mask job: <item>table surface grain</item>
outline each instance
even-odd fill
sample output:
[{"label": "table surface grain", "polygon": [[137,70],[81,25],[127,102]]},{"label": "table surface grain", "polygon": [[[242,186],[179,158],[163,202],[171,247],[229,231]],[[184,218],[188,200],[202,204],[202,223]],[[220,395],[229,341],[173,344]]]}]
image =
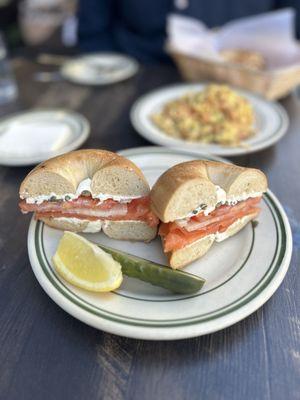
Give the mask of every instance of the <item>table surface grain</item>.
[{"label": "table surface grain", "polygon": [[[282,102],[289,114],[291,121],[288,133],[277,145],[256,154],[235,158],[237,164],[262,168],[269,177],[270,187],[281,201],[289,217],[293,232],[294,247],[291,265],[284,281],[273,297],[259,310],[244,320],[220,332],[188,340],[165,342],[141,341],[119,337],[96,330],[78,321],[59,308],[45,293],[37,282],[30,268],[26,243],[30,216],[21,216],[18,207],[18,186],[30,168],[16,168],[0,167],[0,361],[0,398],[7,400],[103,399],[108,400],[134,399],[211,400],[267,400],[300,399],[300,282],[299,265],[300,243],[300,185],[299,181],[300,163],[300,104],[294,96],[290,96]],[[129,111],[134,101],[141,95],[160,86],[181,81],[173,66],[143,66],[138,75],[125,82],[101,88],[90,88],[65,82],[42,83],[33,81],[34,72],[47,69],[27,59],[15,59],[14,64],[20,92],[18,104],[0,108],[1,115],[18,110],[40,107],[63,107],[81,112],[91,122],[91,135],[84,147],[117,150],[150,144],[136,134],[130,123]]]}]

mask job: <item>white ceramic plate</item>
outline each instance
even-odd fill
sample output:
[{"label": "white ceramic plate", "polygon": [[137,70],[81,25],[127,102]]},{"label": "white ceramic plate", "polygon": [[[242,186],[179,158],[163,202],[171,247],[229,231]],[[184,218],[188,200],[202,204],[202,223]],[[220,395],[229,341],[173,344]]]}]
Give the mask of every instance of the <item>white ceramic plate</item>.
[{"label": "white ceramic plate", "polygon": [[104,85],[121,81],[127,79],[137,73],[138,69],[138,63],[130,57],[116,53],[94,53],[94,54],[78,57],[64,63],[60,71],[63,77],[75,83],[90,85]]},{"label": "white ceramic plate", "polygon": [[228,147],[216,144],[207,144],[187,141],[170,137],[157,127],[153,123],[150,118],[151,115],[160,111],[166,103],[184,95],[189,92],[202,91],[207,84],[179,84],[156,90],[138,99],[131,109],[131,122],[139,134],[151,142],[159,145],[189,150],[198,151],[203,154],[214,154],[224,156],[233,156],[250,153],[261,150],[272,145],[276,142],[286,133],[289,124],[289,120],[286,112],[280,104],[268,101],[254,94],[238,89],[234,89],[250,101],[254,109],[256,122],[255,127],[256,135],[249,139],[244,141],[242,146]]},{"label": "white ceramic plate", "polygon": [[[28,236],[28,249],[32,268],[40,284],[51,298],[61,307],[76,318],[96,328],[119,335],[141,339],[166,340],[192,337],[202,335],[222,329],[246,317],[265,303],[280,285],[288,269],[292,248],[292,241],[289,223],[281,205],[273,194],[269,191],[264,197],[258,226],[254,229],[251,223],[235,236],[221,243],[214,244],[206,255],[186,268],[186,270],[206,278],[206,283],[200,292],[192,295],[177,295],[134,279],[125,277],[120,289],[112,293],[102,294],[93,294],[74,287],[63,280],[56,274],[51,260],[62,233],[32,219]],[[140,166],[151,184],[169,167],[180,162],[196,159],[194,154],[163,148],[147,147],[120,152]],[[117,241],[108,238],[101,233],[83,235],[92,241],[108,245],[161,263],[165,262],[159,238],[149,244]],[[203,156],[202,158],[213,159],[217,158]]]},{"label": "white ceramic plate", "polygon": [[[51,110],[36,110],[17,114],[0,119],[0,165],[17,166],[33,165],[60,154],[76,149],[82,145],[89,135],[90,129],[90,125],[86,118],[77,113],[65,110],[57,109]],[[11,137],[10,145],[6,147],[1,144],[1,135],[5,135],[6,140]]]}]

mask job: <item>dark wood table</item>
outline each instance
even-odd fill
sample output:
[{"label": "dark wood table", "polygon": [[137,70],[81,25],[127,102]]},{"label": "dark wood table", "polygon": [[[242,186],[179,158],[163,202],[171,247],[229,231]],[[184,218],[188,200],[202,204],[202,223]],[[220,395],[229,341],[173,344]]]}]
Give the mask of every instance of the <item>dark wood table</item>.
[{"label": "dark wood table", "polygon": [[[59,308],[45,293],[37,282],[31,270],[27,253],[27,233],[30,216],[21,216],[17,206],[19,185],[30,168],[16,168],[0,167],[1,196],[0,201],[0,398],[4,400],[100,399],[111,400],[127,399],[218,400],[267,400],[300,399],[300,275],[299,271],[300,241],[300,103],[291,95],[283,103],[289,112],[291,123],[288,134],[275,146],[259,153],[234,159],[240,165],[260,167],[268,174],[271,188],[279,198],[289,216],[294,235],[294,248],[291,266],[283,283],[273,297],[258,311],[239,323],[220,332],[193,339],[169,342],[141,341],[119,337],[96,330],[78,321]],[[41,83],[33,81],[33,73],[43,68],[27,60],[17,59],[14,63],[20,91],[19,103],[7,108],[1,108],[2,114],[16,110],[38,107],[64,107],[81,112],[91,122],[91,135],[84,146],[116,150],[149,144],[136,133],[130,124],[129,111],[132,104],[140,95],[163,85],[178,82],[180,78],[173,66],[154,66],[142,67],[138,75],[125,82],[102,88],[90,88],[65,82]]]}]

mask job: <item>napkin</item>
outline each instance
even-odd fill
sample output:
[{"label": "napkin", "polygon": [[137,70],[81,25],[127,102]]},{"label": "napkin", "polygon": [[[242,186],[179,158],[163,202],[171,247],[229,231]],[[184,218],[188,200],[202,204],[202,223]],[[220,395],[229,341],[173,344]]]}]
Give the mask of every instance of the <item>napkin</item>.
[{"label": "napkin", "polygon": [[264,57],[267,65],[267,69],[278,69],[298,64],[300,63],[300,47],[294,36],[295,10],[288,8],[283,10],[266,13],[251,17],[244,18],[230,22],[217,29],[208,29],[203,22],[193,18],[171,14],[168,19],[167,25],[168,41],[168,47],[173,50],[197,58],[222,62],[226,62],[219,53],[223,49],[240,49],[254,51],[261,53]]},{"label": "napkin", "polygon": [[3,155],[4,153],[19,157],[36,156],[40,155],[42,153],[54,152],[58,150],[67,143],[71,135],[70,128],[64,124],[58,121],[47,121],[47,124],[43,123],[39,121],[35,122],[27,121],[29,122],[22,121],[24,122],[16,122],[9,125],[0,132],[0,151]]}]

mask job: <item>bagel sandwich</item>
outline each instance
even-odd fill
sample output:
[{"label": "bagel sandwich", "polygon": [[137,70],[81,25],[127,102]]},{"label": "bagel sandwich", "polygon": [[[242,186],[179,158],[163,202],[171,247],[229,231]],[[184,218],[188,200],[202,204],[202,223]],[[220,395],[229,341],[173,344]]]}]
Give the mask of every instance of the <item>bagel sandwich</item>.
[{"label": "bagel sandwich", "polygon": [[150,208],[149,185],[140,169],[129,160],[115,153],[103,150],[92,149],[74,151],[48,160],[35,167],[25,178],[20,187],[19,194],[21,200],[19,204],[22,213],[34,212],[35,218],[54,228],[78,232],[98,232],[102,230],[108,236],[115,239],[126,240],[149,241],[155,237],[157,232],[158,219]]},{"label": "bagel sandwich", "polygon": [[256,218],[260,211],[259,205],[262,195],[267,189],[267,178],[260,170],[240,167],[235,165],[218,162],[200,160],[196,160],[175,165],[164,173],[157,181],[153,187],[150,194],[152,210],[162,222],[158,232],[162,239],[164,251],[169,259],[169,265],[174,269],[182,267],[203,256],[215,242],[220,242],[240,231],[248,222]]}]

